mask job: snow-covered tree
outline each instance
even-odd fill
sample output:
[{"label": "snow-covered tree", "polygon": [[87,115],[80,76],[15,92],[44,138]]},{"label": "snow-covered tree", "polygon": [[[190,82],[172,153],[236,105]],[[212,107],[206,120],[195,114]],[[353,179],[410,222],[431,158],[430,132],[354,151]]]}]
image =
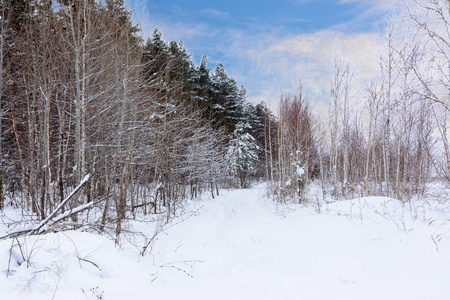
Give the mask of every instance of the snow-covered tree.
[{"label": "snow-covered tree", "polygon": [[257,152],[259,148],[256,144],[254,139],[248,132],[250,126],[246,123],[238,123],[230,141],[227,153],[226,154],[226,159],[228,167],[228,171],[230,175],[239,180],[239,184],[241,188],[248,188],[250,176],[256,174],[258,162],[258,157]]}]

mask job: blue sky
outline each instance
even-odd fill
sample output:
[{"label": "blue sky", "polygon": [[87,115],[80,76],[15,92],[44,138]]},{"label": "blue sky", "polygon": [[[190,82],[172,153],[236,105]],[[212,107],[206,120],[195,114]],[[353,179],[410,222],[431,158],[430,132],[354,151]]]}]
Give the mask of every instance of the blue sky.
[{"label": "blue sky", "polygon": [[376,67],[376,53],[383,41],[387,18],[394,10],[401,0],[225,0],[219,1],[171,0],[127,0],[127,7],[134,11],[133,18],[136,23],[140,23],[145,37],[149,37],[155,27],[159,28],[165,40],[183,41],[197,64],[204,53],[210,57],[210,67],[214,69],[215,65],[220,62],[224,64],[229,75],[246,87],[249,99],[254,102],[277,100],[282,92],[297,92],[299,80],[319,100],[326,102],[329,92],[329,84],[331,80],[333,59],[336,55],[350,62],[362,82]]}]

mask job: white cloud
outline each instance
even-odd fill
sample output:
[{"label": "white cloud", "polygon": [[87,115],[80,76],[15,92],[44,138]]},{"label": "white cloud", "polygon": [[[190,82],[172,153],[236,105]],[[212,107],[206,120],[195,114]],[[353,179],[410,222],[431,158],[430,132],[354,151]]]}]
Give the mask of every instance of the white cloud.
[{"label": "white cloud", "polygon": [[349,34],[329,30],[325,30],[311,34],[301,34],[293,36],[281,36],[276,32],[254,35],[247,35],[241,32],[233,34],[234,43],[230,46],[228,55],[236,58],[240,63],[238,69],[232,72],[241,75],[236,79],[243,80],[254,98],[258,93],[262,99],[264,95],[274,98],[278,98],[281,90],[296,92],[300,79],[309,90],[316,92],[319,99],[324,101],[328,100],[331,79],[333,67],[333,60],[336,55],[349,62],[357,73],[358,82],[354,82],[359,88],[363,87],[364,82],[374,74],[378,67],[376,53],[382,50],[383,38],[379,35],[371,33]]},{"label": "white cloud", "polygon": [[403,7],[403,0],[340,0],[338,4],[344,5],[348,4],[352,4],[359,8],[360,12],[350,23],[340,24],[335,28],[344,31],[350,31],[359,25],[363,26],[370,23],[373,27],[377,27],[381,29],[389,23],[392,18],[396,18],[402,9]]}]

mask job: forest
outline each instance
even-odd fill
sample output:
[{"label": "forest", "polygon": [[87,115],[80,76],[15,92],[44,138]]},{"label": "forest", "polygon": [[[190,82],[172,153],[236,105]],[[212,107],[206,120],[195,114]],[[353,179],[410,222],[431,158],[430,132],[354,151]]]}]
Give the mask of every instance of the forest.
[{"label": "forest", "polygon": [[176,203],[208,191],[213,197],[223,186],[246,187],[251,179],[262,176],[258,170],[264,158],[264,122],[275,122],[269,111],[261,104],[254,106],[247,101],[245,88],[240,86],[227,74],[223,65],[219,64],[212,71],[208,66],[208,59],[206,55],[197,67],[182,42],[165,42],[157,28],[147,41],[143,40],[140,30],[131,21],[131,14],[124,6],[123,1],[112,0],[104,3],[95,1],[2,1],[1,44],[1,137],[0,210],[5,204],[5,198],[18,199],[10,203],[44,220],[88,174],[85,190],[60,208],[61,213],[89,203],[104,211],[98,226],[115,225],[119,234],[121,221],[138,210],[148,213],[175,213]]},{"label": "forest", "polygon": [[[384,53],[379,53],[379,73],[361,90],[356,90],[354,83],[356,74],[350,63],[337,55],[332,63],[335,75],[330,80],[330,96],[327,117],[319,116],[315,110],[316,104],[308,89],[300,83],[299,91],[283,93],[274,112],[264,102],[254,105],[247,100],[246,90],[228,75],[222,63],[210,68],[206,54],[197,66],[182,41],[165,41],[158,28],[146,42],[138,26],[134,24],[123,0],[37,1],[1,1],[0,150],[0,210],[11,204],[33,219],[46,222],[57,213],[63,214],[58,222],[70,219],[69,228],[78,228],[87,222],[100,230],[111,229],[119,236],[125,222],[139,214],[164,214],[169,220],[183,202],[206,193],[215,198],[223,188],[245,188],[260,180],[268,182],[268,193],[275,201],[305,203],[314,201],[306,191],[312,181],[320,181],[323,197],[330,195],[336,200],[375,195],[383,195],[407,201],[426,192],[427,184],[435,179],[450,183],[450,157],[447,130],[449,107],[449,63],[450,39],[447,7],[432,0],[417,13],[413,8],[407,9],[407,18],[400,23],[390,25]],[[94,208],[101,213],[97,219],[88,219],[86,211]],[[413,33],[405,34],[403,28],[414,28]]]}]

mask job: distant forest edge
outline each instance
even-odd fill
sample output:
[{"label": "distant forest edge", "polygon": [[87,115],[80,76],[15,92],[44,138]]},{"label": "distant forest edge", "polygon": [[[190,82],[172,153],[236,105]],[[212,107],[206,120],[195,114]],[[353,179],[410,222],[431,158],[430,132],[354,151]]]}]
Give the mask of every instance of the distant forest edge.
[{"label": "distant forest edge", "polygon": [[[319,178],[324,195],[329,194],[335,199],[372,195],[384,195],[407,201],[426,192],[428,183],[434,178],[450,183],[450,155],[447,132],[449,112],[450,78],[449,74],[450,26],[447,1],[429,1],[417,11],[406,6],[404,21],[388,27],[385,50],[379,57],[379,73],[361,90],[356,91],[351,63],[337,57],[333,60],[334,76],[330,80],[330,102],[327,112],[319,116],[301,85],[297,94],[282,94],[276,118],[263,103],[255,106],[247,101],[245,89],[227,74],[222,63],[210,70],[207,55],[196,65],[182,42],[165,42],[158,30],[146,41],[131,20],[131,13],[125,8],[123,0],[43,1],[1,1],[0,155],[0,210],[9,203],[44,221],[62,203],[59,212],[68,211],[75,224],[82,210],[94,207],[101,214],[96,221],[102,230],[110,224],[119,235],[125,219],[134,217],[136,213],[173,215],[184,200],[196,198],[205,191],[214,198],[221,188],[245,188],[254,180],[265,178],[274,201],[312,202],[307,192],[308,183]],[[64,201],[81,182],[85,187],[69,201]]]}]

